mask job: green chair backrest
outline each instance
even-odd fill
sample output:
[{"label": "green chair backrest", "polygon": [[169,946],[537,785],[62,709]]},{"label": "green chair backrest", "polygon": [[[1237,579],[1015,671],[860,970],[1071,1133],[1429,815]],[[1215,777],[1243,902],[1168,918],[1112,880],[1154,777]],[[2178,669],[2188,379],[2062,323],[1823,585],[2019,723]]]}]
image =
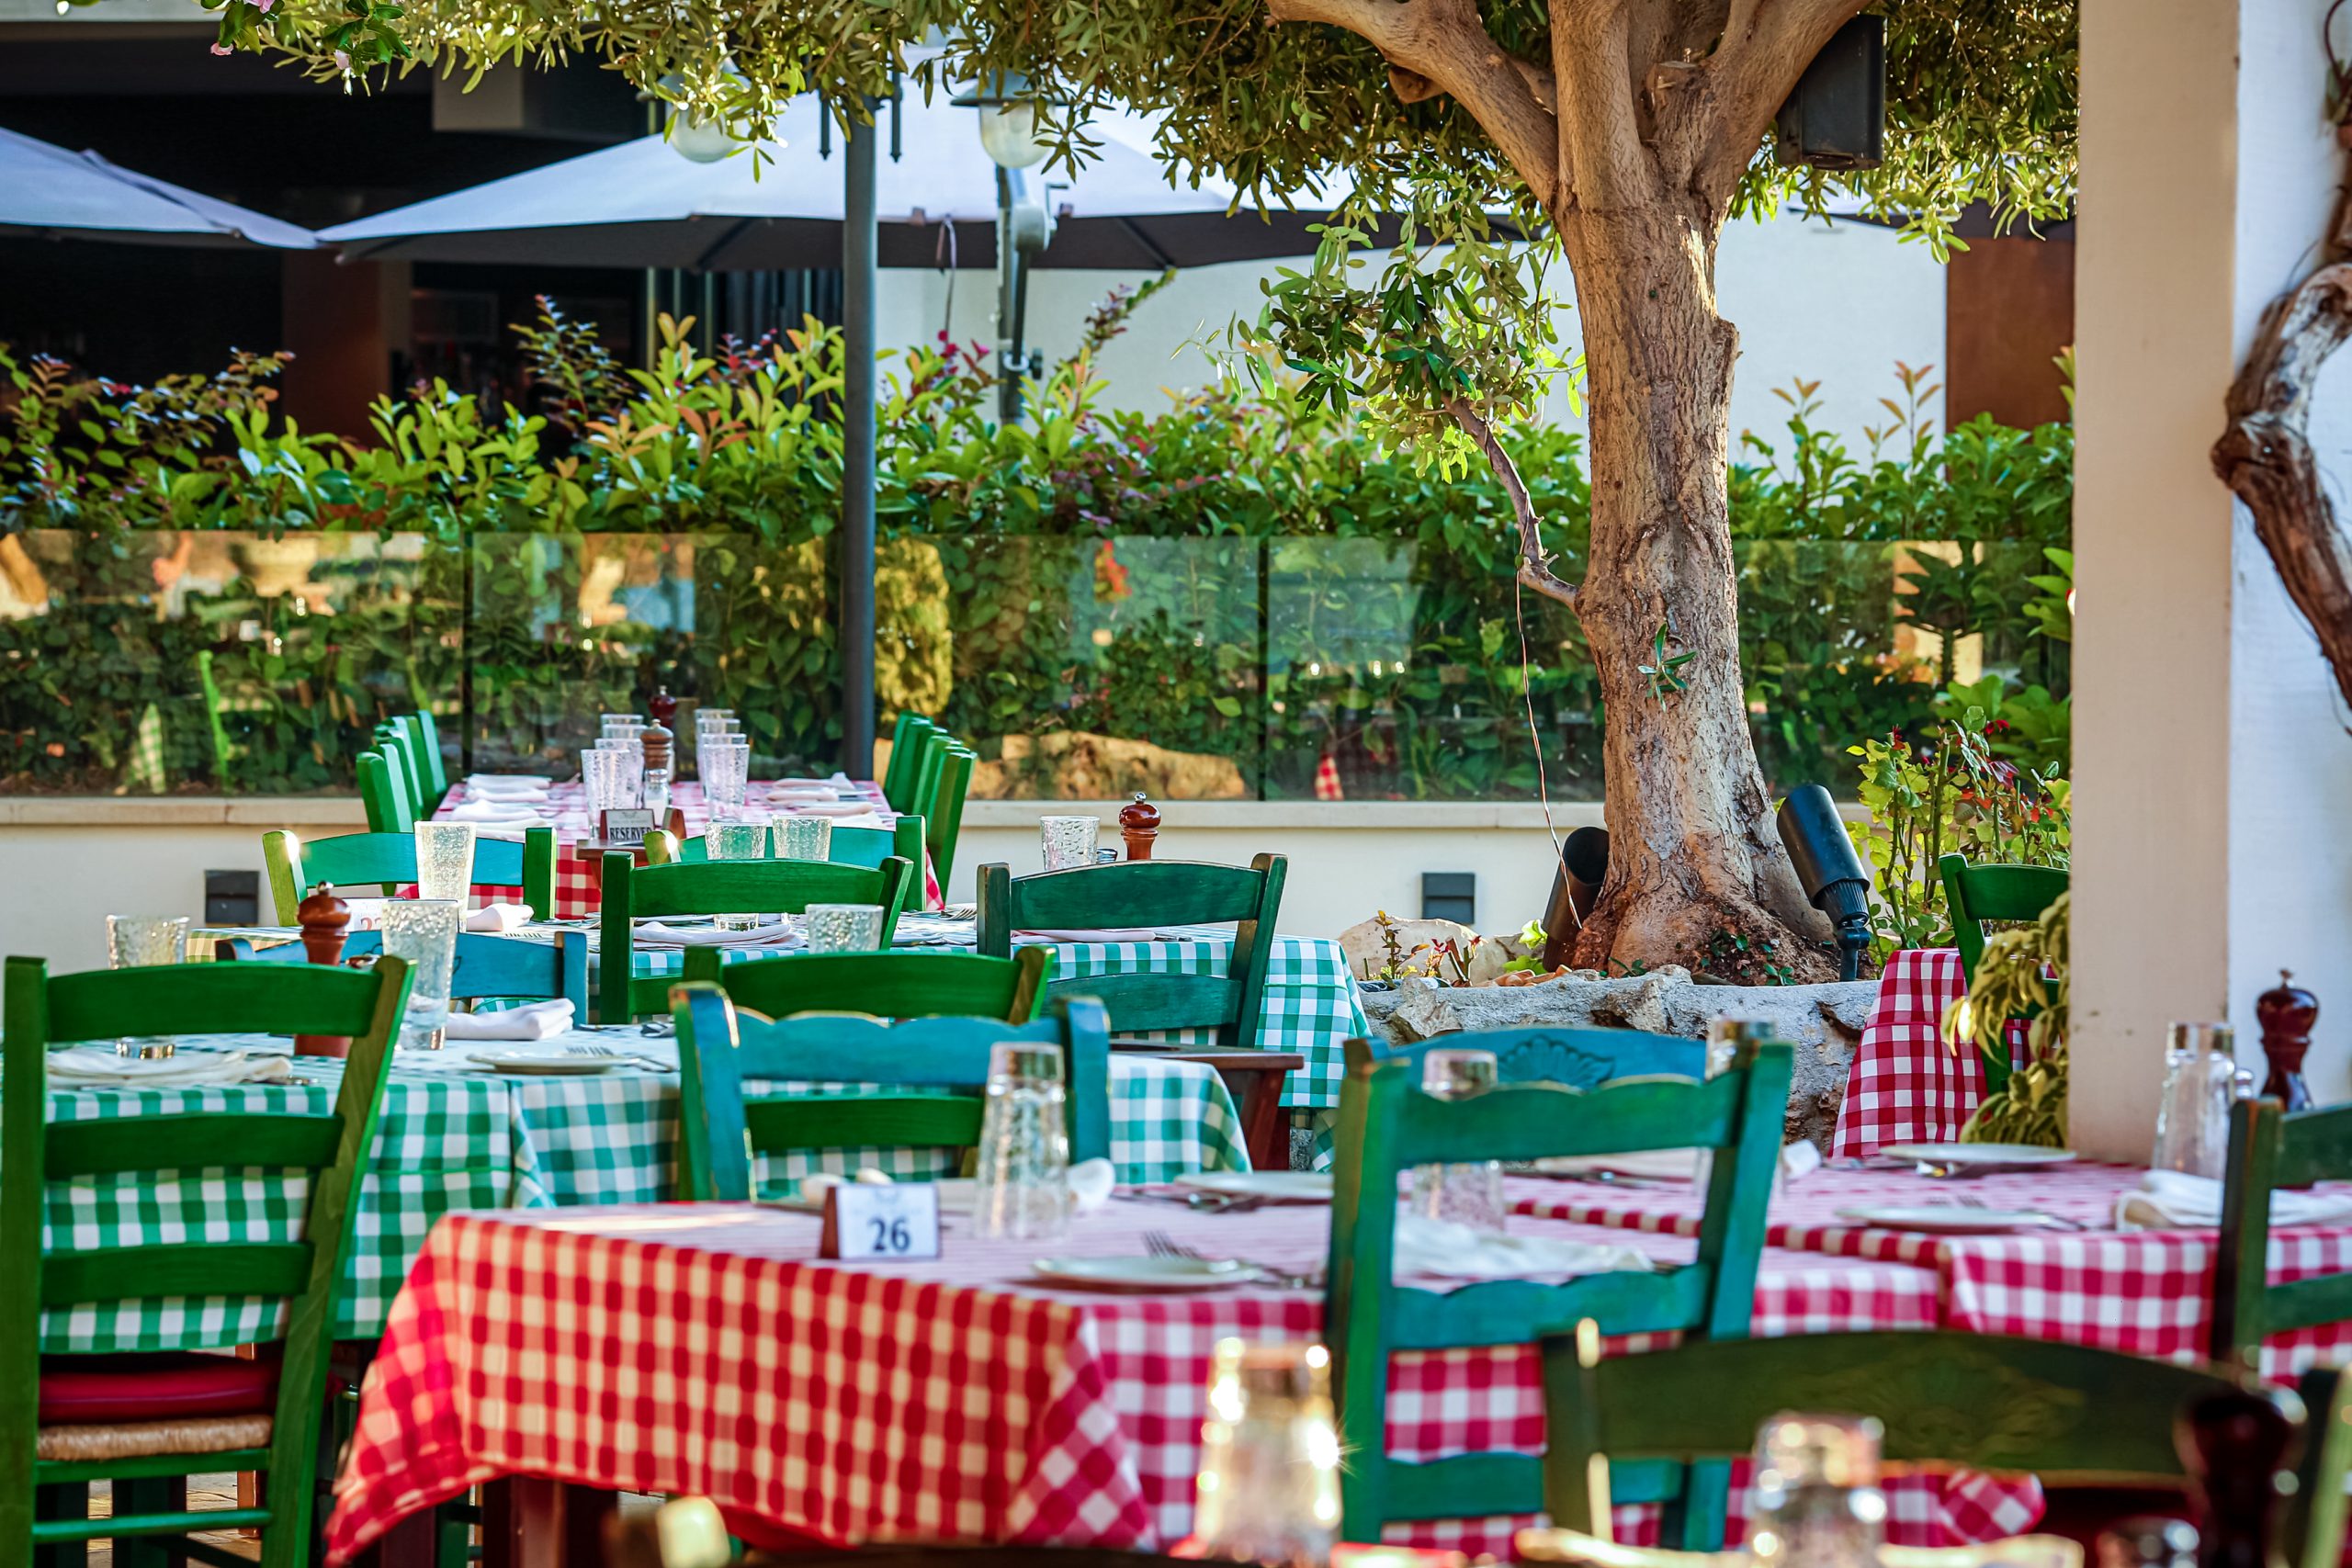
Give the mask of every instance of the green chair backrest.
[{"label": "green chair backrest", "polygon": [[1050,997],[1072,988],[1099,998],[1109,1010],[1114,1031],[1122,1036],[1178,1028],[1215,1029],[1219,1049],[1254,1049],[1261,1029],[1262,997],[1286,869],[1285,857],[1261,853],[1247,868],[1190,862],[1141,861],[1014,877],[1003,863],[979,867],[977,948],[985,954],[1009,956],[1014,931],[1237,922],[1237,930],[1227,976],[1133,973],[1059,980],[1047,988]]},{"label": "green chair backrest", "polygon": [[1347,1066],[1403,1062],[1410,1066],[1413,1082],[1419,1083],[1423,1059],[1431,1049],[1476,1049],[1496,1055],[1500,1083],[1555,1083],[1589,1090],[1614,1079],[1637,1076],[1668,1076],[1703,1079],[1706,1044],[1700,1041],[1627,1029],[1524,1026],[1450,1033],[1419,1043],[1401,1046],[1384,1038],[1349,1039],[1342,1043]]},{"label": "green chair backrest", "polygon": [[[572,1001],[576,1023],[588,1022],[590,960],[585,932],[561,931],[553,942],[485,932],[461,932],[457,936],[450,995],[456,1000],[488,998],[527,1000],[563,998]],[[306,949],[297,941],[256,949],[247,938],[224,938],[216,942],[216,960],[294,964],[307,962]],[[344,950],[345,959],[382,951],[380,931],[349,931]]]},{"label": "green chair backrest", "polygon": [[412,734],[404,721],[389,718],[377,724],[374,737],[377,749],[385,755],[402,791],[405,807],[412,818],[428,818],[438,804],[437,798],[427,801],[422,763]]},{"label": "green chair backrest", "polygon": [[357,782],[370,832],[405,834],[412,832],[416,819],[401,771],[398,752],[379,749],[361,752],[356,759]]},{"label": "green chair backrest", "polygon": [[[978,1139],[991,1045],[1005,1041],[1052,1043],[1064,1050],[1070,1156],[1073,1161],[1109,1156],[1108,1026],[1101,1006],[1083,998],[1057,1002],[1046,1019],[1016,1026],[999,1019],[927,1018],[895,1023],[858,1014],[812,1013],[774,1021],[738,1010],[716,986],[675,986],[673,996],[682,1075],[680,1192],[685,1198],[744,1200],[753,1196],[752,1161],[755,1154],[837,1148],[972,1146]],[[904,1088],[860,1095],[793,1095],[746,1100],[745,1080],[885,1084]]]},{"label": "green chair backrest", "polygon": [[[275,923],[286,927],[299,923],[298,906],[310,888],[324,881],[345,889],[379,884],[388,895],[417,879],[413,832],[353,834],[306,841],[289,830],[272,830],[264,836],[265,865],[272,896]],[[526,829],[523,841],[476,837],[473,884],[476,888],[521,887],[536,919],[553,918],[557,845],[553,828]]]},{"label": "green chair backrest", "polygon": [[[1527,1344],[1545,1333],[1591,1318],[1607,1334],[1677,1332],[1711,1339],[1747,1335],[1793,1060],[1789,1045],[1742,1044],[1729,1069],[1703,1082],[1641,1078],[1587,1092],[1548,1084],[1507,1085],[1468,1100],[1439,1100],[1420,1092],[1412,1064],[1356,1066],[1343,1082],[1338,1128],[1325,1336],[1333,1350],[1340,1443],[1352,1459],[1341,1476],[1342,1540],[1376,1541],[1385,1522],[1536,1513],[1544,1488],[1541,1459],[1525,1453],[1477,1452],[1419,1464],[1392,1461],[1385,1451],[1391,1356],[1398,1352]],[[1662,1272],[1610,1271],[1552,1284],[1500,1280],[1438,1292],[1395,1284],[1392,1267],[1400,1178],[1418,1165],[1618,1153],[1695,1146],[1715,1150],[1694,1261]],[[1614,1500],[1668,1505],[1666,1543],[1712,1549],[1720,1537],[1728,1493],[1725,1467],[1611,1473]]]},{"label": "green chair backrest", "polygon": [[420,711],[401,717],[412,746],[412,760],[420,769],[420,782],[425,801],[424,814],[429,816],[439,805],[448,791],[449,784],[446,762],[441,751],[436,725],[429,713]]},{"label": "green chair backrest", "polygon": [[2318,1181],[2352,1179],[2352,1103],[2289,1114],[2276,1099],[2240,1100],[2233,1106],[2208,1354],[2213,1361],[2256,1372],[2265,1337],[2300,1328],[2352,1321],[2352,1274],[2334,1273],[2273,1286],[2267,1281],[2272,1193]]},{"label": "green chair backrest", "polygon": [[933,795],[921,813],[928,822],[926,843],[933,869],[944,891],[952,873],[960,832],[961,820],[978,756],[959,743],[944,752]]},{"label": "green chair backrest", "polygon": [[715,949],[687,949],[683,972],[687,982],[716,983],[737,1007],[774,1018],[809,1012],[859,1012],[897,1019],[938,1016],[991,1017],[1023,1024],[1037,1017],[1044,1001],[1044,983],[1056,956],[1050,948],[1031,945],[1006,960],[967,953],[909,949],[884,953],[832,954],[796,953],[729,964]]},{"label": "green chair backrest", "polygon": [[841,902],[881,905],[884,910],[882,943],[888,947],[913,880],[913,866],[901,857],[888,857],[879,868],[800,861],[712,862],[639,867],[630,853],[616,852],[604,856],[601,877],[599,977],[596,1008],[599,1023],[628,1022],[641,1013],[658,1013],[668,1010],[670,979],[634,979],[632,919],[654,917],[749,913],[801,913],[811,903]]},{"label": "green chair backrest", "polygon": [[913,810],[911,790],[918,769],[926,750],[926,737],[937,727],[932,719],[904,711],[898,717],[883,784],[885,797],[895,809],[904,812]]},{"label": "green chair backrest", "polygon": [[[2236,1390],[2236,1381],[2205,1371],[2076,1344],[1940,1329],[1702,1340],[1647,1354],[1601,1357],[1599,1336],[1615,1331],[1607,1322],[1548,1335],[1544,1342],[1547,1442],[1543,1505],[1556,1524],[1589,1531],[1623,1496],[1616,1483],[1630,1471],[1748,1454],[1760,1424],[1778,1412],[1797,1409],[1873,1416],[1883,1424],[1885,1460],[2037,1474],[2045,1482],[2178,1483],[2185,1473],[2173,1437],[2175,1416],[2189,1399]],[[1593,1482],[1604,1455],[1607,1493]],[[1713,1551],[1712,1537],[1693,1546]]]},{"label": "green chair backrest", "polygon": [[[35,1487],[71,1481],[228,1470],[271,1472],[266,1507],[191,1516],[162,1516],[148,1526],[153,1533],[261,1524],[272,1563],[307,1562],[329,1337],[359,1168],[372,1144],[385,1074],[409,989],[406,964],[388,959],[368,973],[320,966],[288,972],[201,964],[49,976],[42,959],[8,957],[4,979],[5,1042],[0,1050],[0,1562],[29,1562],[33,1540],[92,1539],[118,1533],[107,1520],[33,1522]],[[282,1298],[289,1303],[274,1418],[266,1449],[74,1464],[36,1461],[41,1315],[45,1310],[161,1297]],[[212,1112],[47,1122],[46,1057],[51,1043],[239,1032],[346,1035],[354,1040],[333,1111],[327,1114]],[[208,1240],[42,1251],[46,1185],[55,1180],[222,1167],[311,1171],[301,1239],[227,1244]]]},{"label": "green chair backrest", "polygon": [[2352,1479],[2352,1375],[2338,1368],[2314,1367],[2303,1372],[2297,1389],[2305,1410],[2305,1438],[2295,1492],[2288,1501],[2280,1520],[2280,1537],[2297,1568],[2341,1568],[2347,1534],[2346,1479]]},{"label": "green chair backrest", "polygon": [[[836,826],[831,834],[829,858],[832,863],[878,868],[883,860],[895,853],[920,865],[925,846],[923,818],[901,815],[890,829]],[[707,863],[707,838],[696,835],[678,841],[663,831],[647,836],[649,864]],[[775,858],[773,834],[767,858]]]},{"label": "green chair backrest", "polygon": [[[1987,939],[1982,924],[1987,920],[2029,922],[2035,920],[2068,888],[2068,873],[2060,869],[2005,864],[1972,864],[1959,854],[1945,854],[1937,861],[1966,982],[1972,980]],[[1981,1053],[1988,1093],[1998,1091],[2007,1082],[2012,1071],[2005,1052]]]}]

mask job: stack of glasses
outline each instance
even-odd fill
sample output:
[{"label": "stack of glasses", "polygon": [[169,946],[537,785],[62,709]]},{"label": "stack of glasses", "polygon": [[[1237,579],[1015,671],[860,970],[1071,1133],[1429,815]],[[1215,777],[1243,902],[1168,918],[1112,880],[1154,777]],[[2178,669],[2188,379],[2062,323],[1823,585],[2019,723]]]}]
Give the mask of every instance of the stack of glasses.
[{"label": "stack of glasses", "polygon": [[732,710],[703,708],[696,711],[696,762],[707,803],[715,820],[741,815],[746,810],[750,761],[750,743]]},{"label": "stack of glasses", "polygon": [[583,787],[592,821],[599,821],[606,810],[639,808],[644,805],[645,770],[641,719],[628,714],[604,714],[602,734],[593,749],[581,753]]}]

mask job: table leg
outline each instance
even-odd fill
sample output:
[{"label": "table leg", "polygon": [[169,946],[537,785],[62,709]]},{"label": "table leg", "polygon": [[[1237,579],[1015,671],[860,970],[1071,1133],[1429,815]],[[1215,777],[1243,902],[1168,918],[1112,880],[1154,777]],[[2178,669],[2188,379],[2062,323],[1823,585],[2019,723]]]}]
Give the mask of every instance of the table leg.
[{"label": "table leg", "polygon": [[1170,1054],[1168,1059],[1207,1064],[1216,1071],[1237,1106],[1245,1147],[1254,1170],[1287,1170],[1290,1167],[1290,1120],[1281,1102],[1289,1072],[1305,1067],[1305,1056],[1295,1053],[1252,1051],[1204,1051]]},{"label": "table leg", "polygon": [[446,1562],[441,1555],[435,1510],[426,1509],[402,1518],[354,1559],[351,1568],[446,1568]]},{"label": "table leg", "polygon": [[616,1494],[528,1476],[515,1476],[487,1483],[483,1489],[484,1568],[595,1568],[603,1562],[605,1521],[616,1506]]}]

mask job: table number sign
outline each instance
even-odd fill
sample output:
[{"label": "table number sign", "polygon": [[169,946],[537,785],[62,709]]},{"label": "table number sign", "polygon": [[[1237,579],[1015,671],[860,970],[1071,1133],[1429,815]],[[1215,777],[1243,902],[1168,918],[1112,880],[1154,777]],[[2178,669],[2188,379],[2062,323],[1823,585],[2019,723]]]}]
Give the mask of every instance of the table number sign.
[{"label": "table number sign", "polygon": [[656,812],[650,808],[608,808],[602,812],[601,842],[608,849],[640,849],[647,836],[661,825]]},{"label": "table number sign", "polygon": [[845,1260],[883,1260],[936,1259],[941,1254],[938,1189],[929,1182],[880,1184],[845,1181],[827,1188],[820,1254],[820,1258]]}]

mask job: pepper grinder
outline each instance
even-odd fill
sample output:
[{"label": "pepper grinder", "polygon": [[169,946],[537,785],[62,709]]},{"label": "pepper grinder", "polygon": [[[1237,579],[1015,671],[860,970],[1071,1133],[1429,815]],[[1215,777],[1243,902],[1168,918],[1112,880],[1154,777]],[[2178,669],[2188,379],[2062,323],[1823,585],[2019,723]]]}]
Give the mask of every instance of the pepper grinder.
[{"label": "pepper grinder", "polygon": [[1134,793],[1132,802],[1118,812],[1118,819],[1126,852],[1126,858],[1131,862],[1148,861],[1151,857],[1160,821],[1160,813],[1148,800],[1144,791]]},{"label": "pepper grinder", "polygon": [[[348,904],[335,894],[333,884],[322,881],[298,907],[297,912],[307,959],[311,964],[340,965],[351,916]],[[294,1041],[295,1055],[346,1058],[351,1037],[298,1034]]]},{"label": "pepper grinder", "polygon": [[648,706],[657,708],[655,716],[640,733],[644,760],[644,807],[651,811],[656,826],[666,826],[670,814],[674,734],[662,720],[659,699]]},{"label": "pepper grinder", "polygon": [[2278,986],[2261,994],[2255,1002],[2262,1048],[2269,1068],[2260,1091],[2263,1097],[2279,1100],[2289,1112],[2311,1109],[2314,1105],[2301,1071],[2311,1043],[2310,1032],[2319,1012],[2319,1002],[2310,991],[2291,986],[2291,973],[2282,968]]},{"label": "pepper grinder", "polygon": [[657,692],[647,703],[649,715],[654,723],[664,728],[675,728],[672,723],[678,701],[670,694],[665,686],[657,688]]}]

